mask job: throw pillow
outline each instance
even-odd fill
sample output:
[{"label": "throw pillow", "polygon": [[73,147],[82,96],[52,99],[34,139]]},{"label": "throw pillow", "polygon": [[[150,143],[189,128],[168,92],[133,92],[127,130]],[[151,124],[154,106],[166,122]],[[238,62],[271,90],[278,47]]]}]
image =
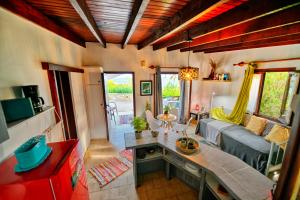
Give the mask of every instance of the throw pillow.
[{"label": "throw pillow", "polygon": [[[280,144],[287,141],[289,139],[290,131],[289,129],[276,124],[275,124],[271,131],[270,132],[266,137],[265,135],[265,140],[270,141],[268,142],[273,142],[277,144]],[[285,148],[285,144],[280,145],[280,147],[284,149]]]},{"label": "throw pillow", "polygon": [[244,115],[243,124],[243,126],[246,127],[250,120],[252,115],[247,113]]},{"label": "throw pillow", "polygon": [[246,128],[247,129],[251,131],[256,134],[256,135],[261,136],[262,132],[263,132],[266,125],[267,120],[262,118],[257,117],[253,115],[254,116],[251,116],[250,120],[247,125]]},{"label": "throw pillow", "polygon": [[264,136],[268,135],[276,123],[271,121],[267,121],[265,128],[262,134],[262,136]]}]

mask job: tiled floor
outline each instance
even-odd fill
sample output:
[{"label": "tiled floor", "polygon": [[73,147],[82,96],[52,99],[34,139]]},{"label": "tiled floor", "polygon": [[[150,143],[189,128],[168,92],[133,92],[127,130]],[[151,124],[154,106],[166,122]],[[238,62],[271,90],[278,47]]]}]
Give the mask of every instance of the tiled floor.
[{"label": "tiled floor", "polygon": [[[149,200],[161,199],[166,200],[170,199],[175,200],[179,200],[183,199],[188,200],[197,199],[197,192],[193,190],[176,178],[169,180],[165,179],[163,172],[159,172],[148,174],[143,177],[143,183],[139,188],[135,188],[132,168],[101,189],[95,178],[91,176],[91,174],[87,172],[90,197],[91,200]],[[104,140],[93,140],[88,149],[85,156],[85,165],[87,170],[91,167],[108,159],[118,155],[120,150],[124,149],[124,135],[123,131],[119,130],[120,132],[111,137],[111,143]],[[188,131],[191,135],[194,131],[195,127],[192,126]]]}]

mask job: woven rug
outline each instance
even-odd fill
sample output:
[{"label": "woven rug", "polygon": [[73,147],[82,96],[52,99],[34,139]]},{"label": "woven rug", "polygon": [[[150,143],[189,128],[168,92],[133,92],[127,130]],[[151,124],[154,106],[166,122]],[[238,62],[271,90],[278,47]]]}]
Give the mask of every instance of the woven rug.
[{"label": "woven rug", "polygon": [[130,150],[124,150],[119,153],[120,154],[120,158],[113,157],[113,158],[89,169],[89,171],[96,179],[101,187],[102,187],[113,181],[115,179],[122,174],[132,167],[132,151]]}]

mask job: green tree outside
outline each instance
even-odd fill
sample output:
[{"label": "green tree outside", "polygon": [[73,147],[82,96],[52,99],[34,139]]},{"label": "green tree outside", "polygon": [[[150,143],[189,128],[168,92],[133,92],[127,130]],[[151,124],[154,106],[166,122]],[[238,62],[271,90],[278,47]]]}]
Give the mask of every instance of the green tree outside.
[{"label": "green tree outside", "polygon": [[288,72],[268,72],[270,73],[266,73],[263,91],[260,107],[260,114],[271,117],[275,118],[279,118],[281,114],[281,112],[280,114],[283,99],[286,85],[289,74]]},{"label": "green tree outside", "polygon": [[173,84],[170,80],[163,89],[162,93],[163,97],[179,97],[180,95],[180,89],[178,84],[174,83]]},{"label": "green tree outside", "polygon": [[129,94],[133,93],[133,89],[131,84],[122,84],[114,83],[116,82],[112,80],[108,80],[108,93],[116,93]]}]

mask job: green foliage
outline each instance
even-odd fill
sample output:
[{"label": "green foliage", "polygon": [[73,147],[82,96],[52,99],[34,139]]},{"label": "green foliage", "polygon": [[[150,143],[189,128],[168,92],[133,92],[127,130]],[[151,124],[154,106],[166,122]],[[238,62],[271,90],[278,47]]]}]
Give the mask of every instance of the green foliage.
[{"label": "green foliage", "polygon": [[124,93],[128,94],[129,93],[133,93],[133,89],[131,84],[120,84],[116,83],[112,80],[108,80],[108,92],[111,93]]},{"label": "green foliage", "polygon": [[167,105],[164,107],[164,112],[169,112],[171,110],[171,106]]},{"label": "green foliage", "polygon": [[179,84],[174,83],[173,84],[170,80],[163,89],[162,94],[163,97],[179,97],[180,95],[180,89]]},{"label": "green foliage", "polygon": [[288,77],[288,72],[268,72],[270,73],[266,73],[263,91],[260,107],[260,114],[275,118],[279,118],[281,114],[281,108],[285,90],[286,85]]},{"label": "green foliage", "polygon": [[146,125],[147,125],[145,120],[141,117],[134,117],[133,121],[132,122],[133,128],[134,126],[135,131],[140,132],[146,129]]}]

